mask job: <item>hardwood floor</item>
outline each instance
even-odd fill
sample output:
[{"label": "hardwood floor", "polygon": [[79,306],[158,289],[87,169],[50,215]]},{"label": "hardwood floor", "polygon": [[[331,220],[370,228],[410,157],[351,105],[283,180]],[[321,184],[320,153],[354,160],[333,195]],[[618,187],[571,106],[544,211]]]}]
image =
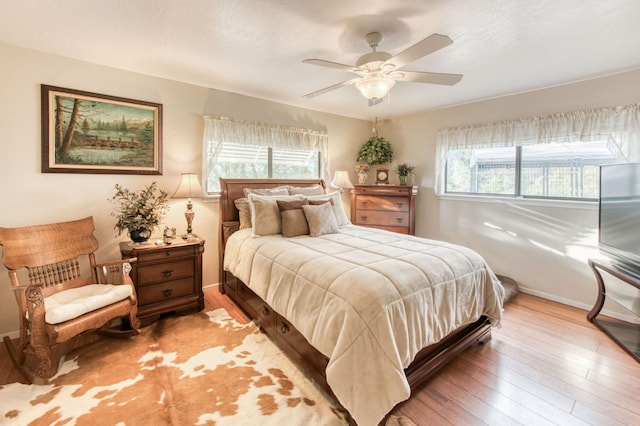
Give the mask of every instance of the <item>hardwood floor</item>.
[{"label": "hardwood floor", "polygon": [[[549,424],[564,425],[627,425],[640,424],[640,365],[587,320],[585,311],[524,294],[520,294],[506,306],[502,327],[493,331],[493,339],[485,345],[471,347],[444,368],[408,400],[395,408],[391,414],[407,416],[419,425],[487,425],[510,424],[539,425]],[[240,322],[249,320],[226,296],[220,294],[217,289],[210,289],[205,292],[205,310],[223,307]],[[11,363],[3,344],[0,353],[0,385],[20,380]]]}]

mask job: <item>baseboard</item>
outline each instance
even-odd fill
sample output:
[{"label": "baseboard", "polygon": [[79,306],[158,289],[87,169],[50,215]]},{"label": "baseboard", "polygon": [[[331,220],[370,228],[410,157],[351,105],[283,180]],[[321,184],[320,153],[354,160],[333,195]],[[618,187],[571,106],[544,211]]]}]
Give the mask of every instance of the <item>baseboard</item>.
[{"label": "baseboard", "polygon": [[[519,284],[518,286],[519,292],[529,294],[538,297],[556,302],[583,310],[585,311],[585,321],[589,321],[586,318],[587,313],[593,308],[593,305],[589,305],[563,298],[543,292],[538,291],[530,288],[524,287]],[[600,314],[631,323],[637,323],[637,318],[630,315],[626,315],[621,313],[612,311],[607,309],[603,309]]]}]

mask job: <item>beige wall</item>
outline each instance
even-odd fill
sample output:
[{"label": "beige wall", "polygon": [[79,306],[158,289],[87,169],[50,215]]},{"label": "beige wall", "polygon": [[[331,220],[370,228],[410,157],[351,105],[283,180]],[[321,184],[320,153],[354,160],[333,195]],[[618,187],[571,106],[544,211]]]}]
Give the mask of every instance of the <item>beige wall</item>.
[{"label": "beige wall", "polygon": [[640,70],[549,89],[478,102],[404,117],[385,122],[385,135],[394,143],[396,162],[409,161],[416,165],[416,179],[419,189],[416,227],[418,235],[465,245],[477,250],[497,273],[511,276],[528,292],[576,306],[590,308],[596,298],[596,286],[594,278],[586,263],[588,257],[598,256],[597,245],[597,202],[590,205],[489,200],[485,201],[454,200],[436,197],[434,191],[436,133],[440,128],[530,117],[577,110],[632,104],[640,101]]},{"label": "beige wall", "polygon": [[[234,94],[147,76],[0,44],[0,183],[0,226],[11,227],[69,220],[94,215],[96,234],[101,247],[97,254],[98,262],[119,258],[118,242],[127,239],[124,235],[115,238],[114,218],[109,215],[113,207],[108,200],[112,196],[116,182],[131,189],[138,189],[155,180],[160,187],[171,193],[175,190],[181,172],[190,171],[201,173],[202,116],[215,114],[327,131],[329,136],[329,154],[332,172],[336,169],[348,169],[354,180],[353,166],[359,144],[370,136],[370,122],[302,109]],[[44,174],[40,172],[40,84],[45,84],[159,103],[163,104],[163,176],[152,176],[71,174]],[[212,200],[194,200],[194,231],[206,239],[203,278],[205,286],[218,283],[218,260],[217,239],[218,203]],[[5,268],[0,265],[0,335],[14,332],[18,327],[16,306]],[[172,200],[166,223],[184,232],[186,224],[183,214],[186,206],[185,200]]]}]

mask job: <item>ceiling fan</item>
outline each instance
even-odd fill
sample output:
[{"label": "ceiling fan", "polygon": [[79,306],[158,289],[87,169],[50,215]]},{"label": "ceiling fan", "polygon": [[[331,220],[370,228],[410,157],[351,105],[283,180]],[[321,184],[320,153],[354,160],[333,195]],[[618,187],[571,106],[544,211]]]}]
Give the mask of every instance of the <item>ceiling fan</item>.
[{"label": "ceiling fan", "polygon": [[454,43],[451,39],[445,35],[433,34],[394,56],[386,52],[376,51],[382,40],[382,34],[378,32],[372,32],[365,36],[366,43],[371,47],[372,51],[361,56],[354,66],[318,59],[307,59],[302,62],[326,67],[339,69],[355,73],[358,77],[309,93],[302,97],[309,98],[346,86],[353,84],[369,102],[369,107],[378,104],[395,84],[396,81],[426,83],[444,85],[454,85],[462,79],[462,74],[437,73],[414,71],[405,71],[399,69],[410,63]]}]

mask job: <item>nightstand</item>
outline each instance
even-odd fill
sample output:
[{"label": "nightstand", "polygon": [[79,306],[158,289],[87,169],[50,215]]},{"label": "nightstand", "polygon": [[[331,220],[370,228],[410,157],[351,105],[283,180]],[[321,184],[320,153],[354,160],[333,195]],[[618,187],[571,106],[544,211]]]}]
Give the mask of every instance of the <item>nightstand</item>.
[{"label": "nightstand", "polygon": [[204,240],[197,238],[186,240],[178,238],[171,244],[156,245],[152,243],[144,245],[134,245],[130,242],[120,242],[120,250],[122,258],[129,258],[136,257],[137,261],[132,264],[132,270],[130,274],[136,288],[138,302],[138,317],[141,322],[141,326],[146,326],[157,320],[161,314],[172,312],[183,314],[197,312],[204,308],[204,296],[202,290],[202,254],[204,250]]}]

